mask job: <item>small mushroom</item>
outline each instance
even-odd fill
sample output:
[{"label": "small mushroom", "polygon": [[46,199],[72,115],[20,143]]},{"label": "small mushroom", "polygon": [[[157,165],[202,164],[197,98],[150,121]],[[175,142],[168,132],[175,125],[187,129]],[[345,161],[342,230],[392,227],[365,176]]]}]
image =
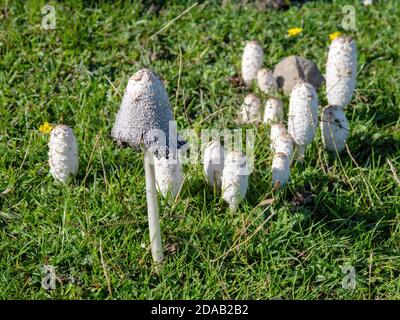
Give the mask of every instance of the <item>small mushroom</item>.
[{"label": "small mushroom", "polygon": [[274,149],[274,144],[277,138],[280,136],[287,134],[287,132],[286,128],[282,122],[274,124],[271,126],[270,137],[270,148],[273,149]]},{"label": "small mushroom", "polygon": [[322,113],[320,126],[321,128],[322,138],[323,144],[326,150],[339,153],[344,150],[346,142],[349,132],[349,123],[343,110],[338,106],[331,105],[324,108]]},{"label": "small mushroom", "polygon": [[268,95],[275,95],[278,89],[278,84],[271,71],[265,68],[263,68],[257,71],[257,82],[258,86],[262,92]]},{"label": "small mushroom", "polygon": [[232,212],[236,212],[239,204],[245,197],[247,192],[248,186],[248,166],[246,158],[241,152],[237,151],[228,151],[225,157],[225,160],[222,179],[222,186],[223,198],[228,204]]},{"label": "small mushroom", "polygon": [[251,93],[250,92],[245,98],[243,103],[241,107],[241,110],[239,116],[240,122],[246,124],[256,124],[260,123],[262,118],[261,105],[261,100],[255,95]]},{"label": "small mushroom", "polygon": [[257,78],[257,73],[263,64],[264,56],[263,48],[261,46],[256,40],[247,42],[243,52],[242,59],[241,67],[243,80],[247,87],[251,86],[252,82]]},{"label": "small mushroom", "polygon": [[290,160],[288,156],[286,154],[282,153],[276,153],[273,158],[272,165],[272,182],[274,187],[281,187],[285,185],[289,179],[290,173]]},{"label": "small mushroom", "polygon": [[169,198],[170,202],[175,198],[182,185],[183,181],[182,165],[178,158],[169,157],[169,158],[162,157],[159,159],[155,157],[154,160],[155,173],[157,189],[162,195],[165,198]]},{"label": "small mushroom", "polygon": [[284,114],[282,101],[276,98],[272,98],[268,99],[265,105],[264,115],[263,122],[266,124],[270,124],[282,122],[284,117]]},{"label": "small mushroom", "polygon": [[206,147],[204,151],[204,172],[207,178],[209,185],[212,187],[217,186],[215,187],[219,188],[221,184],[221,179],[223,171],[224,165],[224,151],[222,147],[220,142],[216,140],[212,140]]},{"label": "small mushroom", "polygon": [[48,152],[49,160],[50,172],[55,179],[63,183],[66,183],[70,177],[76,175],[79,167],[78,150],[76,139],[73,130],[69,127],[65,125],[58,125],[50,132],[49,149],[49,154]]},{"label": "small mushroom", "polygon": [[136,149],[144,146],[144,163],[146,182],[146,190],[148,214],[151,247],[153,260],[160,263],[164,257],[163,252],[159,219],[159,215],[157,199],[154,163],[154,155],[159,159],[162,157],[168,158],[172,155],[177,159],[177,149],[181,147],[185,142],[176,136],[176,131],[170,130],[173,125],[173,117],[172,112],[167,94],[161,79],[152,71],[147,69],[142,69],[137,72],[129,79],[119,111],[118,111],[111,135],[118,144],[122,146],[127,144]]},{"label": "small mushroom", "polygon": [[279,153],[285,154],[288,157],[289,161],[292,157],[293,151],[293,144],[294,146],[293,138],[288,134],[284,134],[277,137],[274,142],[274,153],[278,154]]}]

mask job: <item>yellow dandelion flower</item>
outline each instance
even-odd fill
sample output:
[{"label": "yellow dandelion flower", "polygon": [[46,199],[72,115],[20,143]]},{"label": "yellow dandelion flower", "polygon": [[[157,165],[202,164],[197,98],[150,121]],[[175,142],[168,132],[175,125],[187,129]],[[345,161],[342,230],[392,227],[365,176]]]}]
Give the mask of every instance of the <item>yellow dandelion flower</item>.
[{"label": "yellow dandelion flower", "polygon": [[288,35],[289,37],[293,37],[301,33],[304,30],[301,28],[292,28],[288,30]]},{"label": "yellow dandelion flower", "polygon": [[338,37],[342,35],[342,33],[338,31],[331,33],[329,36],[330,41],[332,41]]},{"label": "yellow dandelion flower", "polygon": [[52,125],[47,122],[45,122],[39,126],[39,131],[44,134],[49,134],[53,128],[53,125]]}]

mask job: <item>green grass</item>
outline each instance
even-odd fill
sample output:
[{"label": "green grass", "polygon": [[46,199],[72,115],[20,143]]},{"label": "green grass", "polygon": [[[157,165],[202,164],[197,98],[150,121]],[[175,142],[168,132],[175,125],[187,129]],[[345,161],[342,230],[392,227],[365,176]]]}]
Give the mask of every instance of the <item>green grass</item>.
[{"label": "green grass", "polygon": [[[358,31],[349,33],[356,39],[359,52],[358,84],[351,104],[346,110],[351,126],[348,148],[338,159],[322,150],[320,133],[307,151],[304,167],[294,166],[289,184],[280,193],[272,193],[270,169],[272,155],[268,147],[267,128],[262,127],[257,130],[255,171],[251,174],[248,195],[236,214],[231,214],[219,195],[208,188],[200,164],[185,167],[186,180],[178,201],[172,206],[160,200],[162,232],[167,260],[159,273],[154,267],[149,248],[142,155],[128,149],[119,149],[111,142],[110,131],[121,99],[107,79],[122,93],[130,75],[146,65],[163,76],[179,128],[235,128],[234,118],[247,91],[227,79],[238,75],[243,45],[248,39],[258,39],[266,51],[265,65],[271,68],[286,55],[297,54],[313,59],[324,72],[330,33],[341,30],[342,8],[346,1],[316,1],[281,12],[260,12],[253,6],[221,6],[212,2],[200,3],[157,35],[150,37],[185,10],[190,4],[171,3],[161,9],[159,17],[147,12],[143,6],[121,1],[116,4],[71,1],[56,4],[57,30],[41,31],[41,8],[44,2],[4,1],[0,4],[0,244],[0,299],[35,299],[229,299],[400,299],[400,191],[387,159],[400,176],[399,68],[400,64],[399,1],[382,1],[370,7],[355,5]],[[37,128],[45,121],[68,124],[74,128],[79,143],[80,166],[79,175],[66,186],[56,183],[49,173],[47,161],[48,136],[40,133]],[[59,280],[55,291],[41,289],[43,264],[55,266]],[[355,266],[357,284],[354,290],[342,288],[343,265]],[[300,36],[289,40],[286,29],[298,26],[305,28]],[[261,202],[274,196],[275,201],[270,209]],[[320,105],[326,105],[323,87],[319,93]],[[310,195],[311,201],[302,202],[297,194]]]}]

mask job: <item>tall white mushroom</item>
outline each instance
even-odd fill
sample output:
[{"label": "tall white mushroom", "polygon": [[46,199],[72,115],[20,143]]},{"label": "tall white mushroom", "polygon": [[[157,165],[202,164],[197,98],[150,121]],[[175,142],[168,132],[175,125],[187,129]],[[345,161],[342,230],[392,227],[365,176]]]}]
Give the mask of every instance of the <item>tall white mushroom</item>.
[{"label": "tall white mushroom", "polygon": [[258,70],[257,75],[257,82],[258,86],[262,92],[268,95],[275,95],[278,89],[278,85],[276,80],[271,71],[265,68],[263,68]]},{"label": "tall white mushroom", "polygon": [[349,123],[344,112],[340,107],[331,105],[324,108],[322,113],[320,127],[321,125],[322,139],[325,148],[329,151],[336,152],[340,152],[344,150],[349,131]]},{"label": "tall white mushroom", "polygon": [[222,186],[223,198],[228,204],[231,210],[234,212],[237,210],[239,204],[245,197],[247,192],[248,184],[248,175],[249,175],[247,163],[246,158],[241,152],[237,151],[228,151],[225,156],[225,160],[222,178]]},{"label": "tall white mushroom", "polygon": [[346,107],[348,105],[352,98],[356,83],[357,67],[357,53],[355,41],[350,36],[339,36],[330,44],[326,68],[326,82],[327,100],[330,105],[336,105],[342,108]]},{"label": "tall white mushroom", "polygon": [[169,196],[171,201],[175,198],[182,185],[183,181],[183,176],[182,167],[179,158],[168,157],[170,158],[163,157],[157,158],[155,156],[154,160],[155,176],[157,189],[162,195],[165,198]]},{"label": "tall white mushroom", "polygon": [[78,148],[75,136],[73,130],[69,127],[65,125],[58,125],[51,131],[49,143],[49,153],[48,151],[50,172],[55,179],[65,184],[71,176],[75,176],[77,174],[79,165],[78,152]]},{"label": "tall white mushroom", "polygon": [[282,122],[284,117],[284,114],[282,101],[276,98],[271,98],[267,100],[265,105],[263,122],[266,124],[272,124]]},{"label": "tall white mushroom", "polygon": [[204,172],[207,178],[208,182],[210,186],[215,187],[213,186],[220,187],[221,185],[221,180],[223,172],[224,164],[224,151],[219,141],[215,140],[209,143],[206,147],[204,151]]},{"label": "tall white mushroom", "polygon": [[263,63],[264,55],[263,49],[260,44],[256,41],[249,41],[246,45],[242,57],[242,62],[241,66],[243,79],[246,86],[250,86],[252,83],[252,81],[256,79],[258,70],[260,69]]},{"label": "tall white mushroom", "polygon": [[146,69],[142,69],[137,72],[130,78],[123,97],[111,134],[115,141],[121,146],[128,144],[135,149],[144,146],[145,151],[144,163],[146,182],[146,190],[148,214],[150,239],[153,260],[160,263],[163,259],[163,251],[161,237],[154,165],[153,154],[158,158],[163,157],[176,156],[177,151],[184,143],[174,134],[170,134],[170,123],[173,119],[172,113],[168,97],[163,84],[159,77],[153,71]]},{"label": "tall white mushroom", "polygon": [[243,123],[247,123],[256,124],[260,123],[262,118],[261,105],[261,100],[255,95],[251,93],[245,97],[245,98],[243,103],[241,107],[241,110],[239,116],[241,122]]},{"label": "tall white mushroom", "polygon": [[303,161],[305,150],[307,146],[311,143],[315,135],[318,119],[318,101],[317,94],[314,87],[310,84],[302,82],[295,85],[291,93],[290,98],[288,120],[288,132],[293,138],[297,148],[299,161]]}]

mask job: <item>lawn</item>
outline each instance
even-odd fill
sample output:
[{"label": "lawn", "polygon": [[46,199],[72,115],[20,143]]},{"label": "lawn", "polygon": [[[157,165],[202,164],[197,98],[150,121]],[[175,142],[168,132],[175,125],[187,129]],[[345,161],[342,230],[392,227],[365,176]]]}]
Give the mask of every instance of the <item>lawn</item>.
[{"label": "lawn", "polygon": [[[370,7],[355,3],[357,31],[344,31],[341,26],[343,6],[354,1],[312,1],[281,11],[263,11],[252,5],[221,5],[216,2],[169,2],[156,14],[143,5],[126,1],[79,1],[53,2],[56,14],[56,30],[41,29],[43,1],[3,1],[0,7],[0,299],[400,299],[400,101],[400,35],[399,31],[400,1],[379,1]],[[245,42],[254,38],[264,46],[265,64],[269,69],[287,55],[298,54],[314,61],[324,73],[330,34],[336,31],[346,32],[356,40],[359,54],[358,79],[352,102],[346,109],[351,129],[347,149],[338,158],[322,149],[320,131],[306,153],[304,165],[294,164],[289,184],[279,191],[272,190],[271,169],[272,153],[269,148],[268,127],[256,127],[255,168],[250,176],[248,194],[236,213],[232,214],[219,193],[208,187],[201,163],[184,166],[185,183],[176,202],[172,204],[160,199],[161,224],[166,260],[161,270],[155,267],[151,258],[146,209],[145,184],[142,154],[131,149],[120,149],[112,141],[110,133],[128,78],[140,68],[150,67],[163,77],[179,129],[236,128],[235,119],[245,95],[250,91],[233,80],[240,75],[240,61]],[[66,185],[55,182],[49,172],[47,157],[49,135],[40,133],[39,126],[45,122],[67,124],[74,129],[79,144],[80,168],[77,176]],[[44,265],[54,266],[57,278],[55,290],[42,289]],[[355,275],[355,286],[346,287],[346,265]],[[304,28],[298,36],[289,38],[286,31],[294,26]],[[325,87],[319,89],[319,103],[326,106]],[[287,111],[288,97],[283,97]]]}]

